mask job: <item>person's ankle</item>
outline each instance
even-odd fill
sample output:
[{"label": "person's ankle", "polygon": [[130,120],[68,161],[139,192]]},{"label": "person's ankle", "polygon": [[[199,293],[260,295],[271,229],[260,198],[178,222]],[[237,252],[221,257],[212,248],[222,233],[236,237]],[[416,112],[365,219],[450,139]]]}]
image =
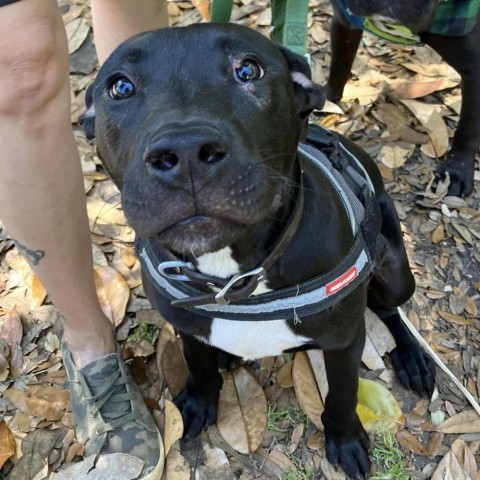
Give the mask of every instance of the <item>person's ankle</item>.
[{"label": "person's ankle", "polygon": [[77,368],[80,368],[91,362],[116,351],[116,345],[112,328],[101,333],[97,332],[91,332],[87,333],[83,332],[70,332],[69,330],[65,329],[63,338],[72,356],[72,358]]}]

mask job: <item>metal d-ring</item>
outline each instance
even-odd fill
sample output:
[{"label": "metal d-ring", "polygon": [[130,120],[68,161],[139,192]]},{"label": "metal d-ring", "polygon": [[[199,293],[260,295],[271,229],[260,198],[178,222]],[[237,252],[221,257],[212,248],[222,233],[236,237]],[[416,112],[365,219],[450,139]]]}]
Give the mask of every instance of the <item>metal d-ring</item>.
[{"label": "metal d-ring", "polygon": [[218,304],[224,305],[229,303],[229,300],[225,298],[225,296],[235,283],[239,282],[238,281],[248,277],[252,277],[256,276],[257,285],[265,276],[265,270],[262,266],[255,269],[244,273],[234,275],[224,288],[219,292],[215,295],[215,299]]}]

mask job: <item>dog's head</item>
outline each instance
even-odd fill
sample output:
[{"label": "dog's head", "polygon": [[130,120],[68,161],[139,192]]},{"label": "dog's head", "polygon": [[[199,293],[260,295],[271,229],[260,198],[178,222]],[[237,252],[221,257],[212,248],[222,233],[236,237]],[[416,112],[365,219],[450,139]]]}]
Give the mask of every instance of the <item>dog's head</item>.
[{"label": "dog's head", "polygon": [[250,226],[272,216],[289,200],[297,144],[302,134],[308,113],[324,104],[323,91],[311,81],[310,69],[304,59],[271,42],[255,31],[231,24],[201,24],[183,28],[170,28],[142,34],[122,44],[105,62],[87,96],[88,111],[83,120],[85,130],[97,138],[97,149],[105,167],[122,192],[122,201],[127,218],[140,237],[157,237],[166,246],[176,252],[198,254],[216,250],[232,243]]}]

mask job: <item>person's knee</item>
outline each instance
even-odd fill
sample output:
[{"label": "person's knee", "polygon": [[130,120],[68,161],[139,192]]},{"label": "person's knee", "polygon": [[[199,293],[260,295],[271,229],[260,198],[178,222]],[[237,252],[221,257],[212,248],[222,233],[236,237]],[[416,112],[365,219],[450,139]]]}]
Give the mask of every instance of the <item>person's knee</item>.
[{"label": "person's knee", "polygon": [[42,17],[20,19],[15,27],[0,39],[0,114],[17,116],[34,115],[42,111],[62,90],[68,80],[68,56],[63,28],[56,18]]}]

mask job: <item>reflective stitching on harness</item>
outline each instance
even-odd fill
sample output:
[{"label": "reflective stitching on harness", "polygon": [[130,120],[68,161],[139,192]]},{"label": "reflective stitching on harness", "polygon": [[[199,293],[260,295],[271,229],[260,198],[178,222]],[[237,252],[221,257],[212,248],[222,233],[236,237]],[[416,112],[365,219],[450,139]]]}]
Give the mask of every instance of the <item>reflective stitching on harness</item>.
[{"label": "reflective stitching on harness", "polygon": [[[315,156],[310,152],[314,148],[310,146],[301,144],[297,150],[311,161],[315,163],[324,173],[332,184],[340,197],[350,222],[353,234],[356,234],[358,227],[356,219],[351,205],[344,189],[339,184],[339,183],[331,171],[331,162],[328,167],[323,160],[322,156],[328,161],[324,154],[320,152]],[[314,153],[317,153],[316,149]]]}]

